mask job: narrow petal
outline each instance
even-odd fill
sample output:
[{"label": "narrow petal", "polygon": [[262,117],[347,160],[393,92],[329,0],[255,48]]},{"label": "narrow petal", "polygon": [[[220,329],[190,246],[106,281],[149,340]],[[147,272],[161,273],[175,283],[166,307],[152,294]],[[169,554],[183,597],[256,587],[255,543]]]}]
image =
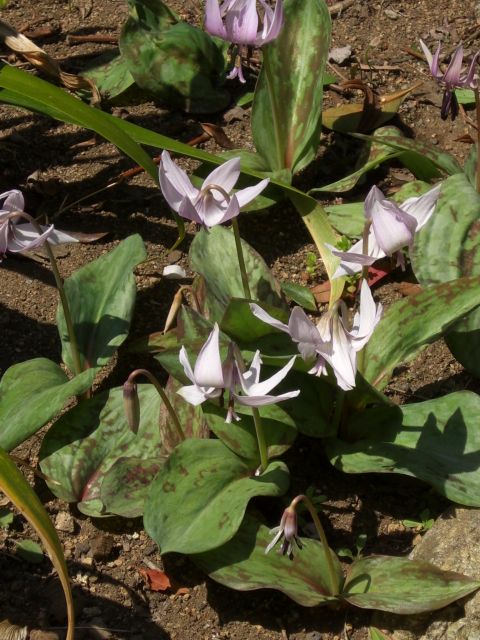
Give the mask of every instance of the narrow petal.
[{"label": "narrow petal", "polygon": [[461,79],[461,85],[473,89],[477,88],[478,83],[478,78],[476,72],[477,62],[480,52],[477,52],[474,56],[471,62],[465,75]]},{"label": "narrow petal", "polygon": [[[223,188],[229,194],[239,178],[240,172],[240,158],[232,158],[232,159],[215,168],[204,180],[203,187],[210,185],[217,185]],[[222,200],[224,199],[222,195]]]},{"label": "narrow petal", "polygon": [[182,366],[184,370],[185,374],[190,381],[195,382],[194,374],[189,361],[187,352],[184,346],[182,346],[179,353],[179,361]]},{"label": "narrow petal", "polygon": [[463,58],[464,54],[463,48],[460,44],[455,51],[444,75],[443,80],[447,86],[453,88],[459,84],[461,71],[463,62]]},{"label": "narrow petal", "polygon": [[221,17],[220,7],[217,0],[206,0],[205,11],[205,17],[204,26],[206,31],[211,35],[217,36],[223,39],[226,39],[226,30]]},{"label": "narrow petal", "polygon": [[19,252],[32,250],[36,248],[41,247],[53,232],[54,228],[53,225],[42,228],[43,232],[40,236],[38,232],[30,223],[17,225],[13,224],[10,227],[10,232],[8,236],[8,243],[7,250],[10,252]]},{"label": "narrow petal", "polygon": [[24,206],[25,206],[23,194],[18,190],[14,189],[0,194],[0,203],[1,201],[0,209],[3,211],[13,212],[16,211],[24,211]]},{"label": "narrow petal", "polygon": [[205,221],[205,224],[209,227],[224,223],[239,215],[240,209],[238,201],[235,195],[231,197],[231,198],[226,209],[223,209],[217,206],[217,211],[213,215],[206,211],[204,217]]},{"label": "narrow petal", "polygon": [[195,406],[199,405],[208,399],[207,395],[201,388],[196,385],[189,386],[184,386],[178,389],[177,393],[185,399],[186,401]]},{"label": "narrow petal", "polygon": [[247,393],[247,389],[259,382],[261,365],[262,363],[259,350],[257,350],[254,355],[252,362],[248,370],[244,372],[240,372],[239,378],[243,389],[245,393]]},{"label": "narrow petal", "polygon": [[219,346],[219,328],[216,322],[214,328],[199,353],[194,370],[194,375],[195,383],[203,387],[208,387],[223,388],[224,384],[223,371]]},{"label": "narrow petal", "polygon": [[[64,231],[58,229],[54,229],[52,233],[49,236],[49,242],[54,245],[64,244],[71,243],[75,243],[79,242],[79,239],[71,235]],[[45,226],[41,226],[42,230],[46,230],[48,228]]]},{"label": "narrow petal", "polygon": [[428,48],[424,42],[420,40],[421,47],[429,65],[430,71],[436,80],[440,80],[443,76],[443,75],[439,67],[439,62],[441,47],[441,45],[439,44],[435,53],[433,56]]},{"label": "narrow petal", "polygon": [[245,206],[256,198],[267,186],[269,182],[269,179],[264,179],[256,185],[239,190],[235,194],[238,200],[240,208]]},{"label": "narrow petal", "polygon": [[364,279],[361,286],[360,299],[360,307],[358,312],[355,316],[352,329],[349,333],[352,345],[355,351],[359,351],[363,348],[370,338],[381,317],[382,311],[382,305],[376,305],[367,282]]},{"label": "narrow petal", "polygon": [[277,0],[276,3],[274,12],[272,18],[272,12],[270,7],[262,0],[260,0],[265,9],[264,23],[262,32],[257,36],[256,43],[257,46],[261,46],[277,38],[283,26],[284,20],[284,16],[282,0]]},{"label": "narrow petal", "polygon": [[239,404],[247,406],[258,407],[273,404],[297,397],[300,393],[300,390],[294,390],[296,391],[289,392],[276,396],[267,395],[261,396],[241,396],[237,394],[233,394],[236,401]]},{"label": "narrow petal", "polygon": [[201,208],[193,204],[189,197],[185,197],[182,202],[178,210],[178,214],[184,218],[203,225],[204,223],[204,219],[202,213]]},{"label": "narrow petal", "polygon": [[327,244],[326,246],[331,250],[333,254],[341,258],[341,262],[332,277],[333,279],[347,275],[353,275],[361,271],[364,266],[368,266],[372,264],[377,260],[382,258],[386,255],[379,245],[374,234],[373,229],[370,229],[368,240],[368,255],[363,253],[363,240],[360,240],[351,247],[348,252],[342,252]]},{"label": "narrow petal", "polygon": [[279,330],[284,332],[289,333],[289,326],[274,318],[258,305],[254,303],[249,304],[252,314],[263,322]]},{"label": "narrow petal", "polygon": [[417,224],[416,231],[422,228],[428,221],[434,212],[441,190],[442,184],[438,182],[438,184],[421,196],[409,198],[401,205],[401,209],[417,220]]},{"label": "narrow petal", "polygon": [[293,366],[297,356],[293,356],[285,366],[272,376],[266,380],[261,382],[256,381],[255,383],[251,384],[243,379],[241,381],[242,388],[245,394],[251,397],[255,396],[265,396],[284,379]]},{"label": "narrow petal", "polygon": [[298,349],[303,359],[306,360],[314,356],[318,348],[323,342],[317,328],[305,313],[301,307],[295,307],[292,311],[289,322],[288,329],[290,335],[295,342],[298,343]]},{"label": "narrow petal", "polygon": [[325,358],[332,367],[339,386],[344,390],[348,390],[355,387],[356,366],[356,352],[353,348],[350,340],[339,318],[333,322],[333,333],[332,340],[333,352],[331,356],[325,356]]},{"label": "narrow petal", "polygon": [[179,212],[180,207],[185,197],[187,197],[193,200],[197,197],[198,191],[191,183],[185,171],[184,171],[173,162],[168,152],[163,150],[161,157],[161,161],[159,169],[159,178],[161,190],[169,205],[174,211]]}]

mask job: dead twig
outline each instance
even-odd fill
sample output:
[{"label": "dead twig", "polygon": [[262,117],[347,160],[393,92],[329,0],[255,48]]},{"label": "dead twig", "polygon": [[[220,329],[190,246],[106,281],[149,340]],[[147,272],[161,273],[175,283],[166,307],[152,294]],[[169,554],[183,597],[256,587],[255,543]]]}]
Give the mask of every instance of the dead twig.
[{"label": "dead twig", "polygon": [[355,4],[356,0],[342,0],[329,7],[329,11],[332,16],[337,14],[341,14],[343,10]]},{"label": "dead twig", "polygon": [[72,45],[82,43],[97,43],[118,44],[118,36],[114,36],[106,34],[92,34],[90,35],[67,35],[66,40],[67,44]]}]

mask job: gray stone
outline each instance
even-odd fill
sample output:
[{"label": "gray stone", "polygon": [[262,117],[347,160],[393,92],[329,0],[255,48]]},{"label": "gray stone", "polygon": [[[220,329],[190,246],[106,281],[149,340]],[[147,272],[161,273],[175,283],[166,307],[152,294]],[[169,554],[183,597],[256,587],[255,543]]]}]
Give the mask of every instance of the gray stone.
[{"label": "gray stone", "polygon": [[75,529],[75,522],[71,514],[67,512],[61,511],[57,515],[55,521],[55,525],[56,529],[62,532],[67,533],[74,533]]},{"label": "gray stone", "polygon": [[352,49],[350,45],[345,45],[347,46],[332,48],[329,53],[329,60],[330,60],[340,65],[347,61],[351,57],[352,53]]},{"label": "gray stone", "polygon": [[[480,580],[480,509],[472,509],[453,507],[445,512],[425,535],[423,539],[411,554],[410,558],[429,562],[447,571],[455,571]],[[372,624],[393,634],[393,640],[480,640],[480,590],[472,595],[458,601],[439,611],[413,616],[403,616],[381,613],[374,614]]]}]

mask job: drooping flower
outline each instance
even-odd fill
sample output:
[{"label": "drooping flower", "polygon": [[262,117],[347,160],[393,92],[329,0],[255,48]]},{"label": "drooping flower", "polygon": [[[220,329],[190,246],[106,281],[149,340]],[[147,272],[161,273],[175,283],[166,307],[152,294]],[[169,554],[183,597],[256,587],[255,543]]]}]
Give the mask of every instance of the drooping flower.
[{"label": "drooping flower", "polygon": [[445,72],[442,72],[439,64],[441,45],[439,44],[436,51],[433,55],[424,42],[420,40],[422,49],[429,65],[430,71],[435,79],[444,87],[444,93],[441,110],[441,118],[446,119],[450,111],[453,120],[458,114],[458,103],[454,91],[457,88],[466,88],[475,89],[478,85],[478,77],[475,72],[475,68],[479,54],[475,54],[466,71],[462,75],[463,60],[464,52],[461,44],[457,47]]},{"label": "drooping flower", "polygon": [[259,0],[264,10],[262,27],[259,31],[259,16],[257,11],[256,0],[225,0],[220,6],[218,0],[206,0],[205,19],[205,29],[212,35],[217,36],[227,41],[238,45],[261,46],[275,39],[279,34],[282,27],[284,18],[282,0],[277,0],[273,11],[265,0]]},{"label": "drooping flower", "polygon": [[55,229],[53,225],[46,226],[38,225],[41,231],[31,222],[18,222],[22,219],[32,219],[24,211],[24,199],[22,193],[18,190],[11,190],[0,194],[0,261],[7,252],[15,253],[29,251],[42,246],[47,239],[53,245],[71,242],[79,242],[76,238],[64,232]]},{"label": "drooping flower", "polygon": [[300,354],[306,361],[316,356],[317,360],[309,373],[320,375],[328,373],[326,366],[330,364],[340,389],[347,390],[354,388],[357,365],[357,354],[367,343],[380,319],[382,311],[382,305],[376,305],[367,283],[362,281],[359,310],[355,314],[352,324],[349,320],[349,312],[344,302],[339,301],[326,313],[322,316],[316,326],[299,307],[294,307],[287,325],[273,318],[259,306],[253,303],[250,306],[253,314],[261,320],[289,334],[293,341],[297,343]]},{"label": "drooping flower", "polygon": [[352,275],[361,271],[364,266],[369,266],[377,260],[387,256],[397,255],[397,264],[404,266],[404,259],[401,250],[404,246],[412,247],[415,235],[428,221],[434,212],[441,188],[441,182],[421,196],[408,198],[401,206],[387,199],[377,187],[372,187],[365,201],[365,215],[367,222],[370,226],[368,234],[367,253],[364,252],[363,239],[354,244],[347,252],[336,250],[332,245],[327,245],[333,254],[341,258],[341,263],[333,275],[332,279],[347,275]]},{"label": "drooping flower", "polygon": [[269,179],[262,180],[257,185],[239,190],[234,194],[229,195],[240,175],[240,158],[234,158],[226,162],[215,169],[207,176],[200,190],[193,186],[185,172],[173,162],[168,152],[163,150],[159,172],[160,186],[163,194],[171,208],[181,216],[202,225],[207,228],[226,222],[239,214],[241,208],[250,202],[262,192],[267,186]]},{"label": "drooping flower", "polygon": [[243,371],[239,361],[240,355],[232,342],[225,360],[222,364],[219,343],[219,328],[216,323],[212,332],[200,351],[194,369],[192,370],[185,348],[181,348],[179,358],[186,375],[194,384],[182,387],[177,391],[185,400],[194,405],[198,405],[209,399],[223,398],[224,391],[229,393],[226,422],[231,422],[233,418],[239,419],[234,410],[235,402],[242,405],[257,407],[277,403],[297,396],[301,392],[297,390],[276,396],[270,394],[271,390],[285,377],[294,364],[295,356],[283,368],[267,380],[260,382],[261,359],[258,350],[255,354],[250,367],[247,371]]},{"label": "drooping flower", "polygon": [[274,537],[265,549],[265,555],[283,538],[283,540],[279,552],[283,555],[287,555],[292,558],[295,544],[301,551],[303,545],[298,536],[297,516],[295,507],[291,505],[284,510],[281,518],[280,525],[270,530],[270,533],[276,535]]},{"label": "drooping flower", "polygon": [[234,392],[233,395],[235,401],[242,405],[257,407],[276,403],[299,396],[300,390],[291,391],[277,396],[270,395],[271,390],[278,385],[286,376],[294,364],[296,357],[295,355],[287,364],[275,374],[266,380],[260,382],[260,372],[262,363],[259,351],[256,351],[249,369],[243,373],[238,370],[238,379],[242,390],[242,394]]},{"label": "drooping flower", "polygon": [[[256,0],[226,0],[221,4],[216,0],[206,0],[205,21],[205,29],[212,35],[217,36],[239,47],[254,46],[259,47],[273,40],[278,36],[283,25],[284,19],[282,0],[276,0],[274,11],[265,0],[260,0],[263,10],[262,28],[258,29],[260,20],[257,10]],[[236,56],[234,67],[227,77],[231,79],[238,77],[241,83],[245,83],[242,66],[242,58],[240,54]]]}]

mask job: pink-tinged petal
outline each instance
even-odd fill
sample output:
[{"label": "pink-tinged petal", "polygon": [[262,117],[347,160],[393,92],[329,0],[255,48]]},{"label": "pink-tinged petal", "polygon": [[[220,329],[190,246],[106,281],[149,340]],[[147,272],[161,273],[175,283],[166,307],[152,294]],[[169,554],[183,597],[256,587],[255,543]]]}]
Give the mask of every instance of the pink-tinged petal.
[{"label": "pink-tinged petal", "polygon": [[214,328],[199,353],[194,370],[194,375],[195,383],[200,386],[205,387],[223,388],[224,384],[223,369],[220,355],[219,340],[219,325],[215,323]]},{"label": "pink-tinged petal", "polygon": [[217,208],[217,211],[213,216],[208,213],[205,214],[205,224],[210,227],[215,225],[224,223],[239,215],[240,209],[238,201],[235,195],[231,197],[231,198],[226,209],[221,208]]},{"label": "pink-tinged petal", "polygon": [[353,348],[348,335],[339,316],[333,319],[332,328],[332,355],[325,355],[325,358],[332,367],[339,386],[344,390],[348,390],[355,387],[356,363],[356,352]]},{"label": "pink-tinged petal", "polygon": [[10,252],[19,252],[32,250],[36,248],[41,247],[53,232],[54,228],[53,225],[47,227],[43,227],[44,231],[40,236],[35,228],[30,223],[17,225],[13,224],[10,227],[10,232],[8,236],[8,241],[7,250]]},{"label": "pink-tinged petal", "polygon": [[274,318],[259,306],[254,303],[249,304],[252,314],[263,322],[279,330],[284,332],[289,333],[289,326]]},{"label": "pink-tinged petal", "polygon": [[359,310],[355,315],[352,329],[349,333],[352,345],[355,351],[359,351],[363,348],[370,338],[381,317],[383,309],[381,304],[376,305],[367,282],[364,279],[361,286],[360,299],[360,306]]},{"label": "pink-tinged petal", "polygon": [[197,223],[198,224],[204,224],[204,219],[202,213],[202,207],[193,204],[189,198],[185,197],[180,206],[178,210],[178,214],[182,217]]},{"label": "pink-tinged petal", "polygon": [[334,273],[332,279],[349,275],[353,275],[360,272],[364,266],[369,266],[379,259],[385,257],[385,253],[378,244],[376,240],[372,229],[370,229],[368,240],[368,255],[363,254],[363,239],[351,246],[348,252],[343,252],[336,249],[330,245],[326,245],[334,255],[341,258],[341,263]]},{"label": "pink-tinged petal", "polygon": [[199,387],[196,385],[192,385],[188,386],[185,386],[178,389],[177,393],[185,399],[186,401],[195,406],[199,405],[208,399],[208,395]]},{"label": "pink-tinged petal", "polygon": [[264,1],[260,0],[265,9],[264,23],[262,33],[257,38],[256,46],[260,46],[269,42],[277,38],[283,26],[284,20],[284,16],[282,0],[277,0],[276,2],[275,9],[272,17],[272,11]]},{"label": "pink-tinged petal", "polygon": [[239,190],[235,194],[238,200],[240,208],[245,206],[256,198],[267,186],[270,180],[265,178],[256,185]]},{"label": "pink-tinged petal", "polygon": [[324,343],[321,338],[317,328],[310,320],[301,307],[295,307],[292,311],[289,321],[288,331],[293,340],[297,343],[299,351],[303,359],[307,360],[315,355],[318,347]]},{"label": "pink-tinged petal", "polygon": [[231,9],[225,16],[225,24],[227,35],[227,39],[236,44],[254,45],[256,41],[258,25],[258,17],[256,5],[256,0],[247,0],[239,10],[235,9]]},{"label": "pink-tinged petal", "polygon": [[244,375],[241,380],[242,389],[246,395],[251,396],[249,397],[265,396],[284,379],[293,366],[297,356],[293,356],[285,366],[272,376],[266,380],[261,382],[256,381],[253,385],[245,379]]},{"label": "pink-tinged petal", "polygon": [[267,405],[274,404],[297,397],[300,393],[300,390],[294,390],[296,391],[289,392],[276,396],[267,395],[261,396],[243,396],[236,394],[232,394],[238,404],[255,407],[265,406]]},{"label": "pink-tinged petal", "polygon": [[161,162],[159,168],[159,179],[161,190],[165,198],[169,205],[174,211],[179,212],[180,207],[185,197],[189,198],[193,200],[197,197],[198,191],[191,183],[185,171],[184,171],[173,162],[168,152],[163,150],[161,157]]},{"label": "pink-tinged petal", "polygon": [[422,228],[428,221],[434,212],[441,190],[442,184],[438,182],[438,184],[421,196],[407,199],[401,206],[402,209],[417,220],[417,224],[416,231]]},{"label": "pink-tinged petal", "polygon": [[436,80],[440,80],[443,76],[439,68],[439,60],[441,47],[439,43],[436,52],[433,56],[428,48],[424,42],[420,40],[421,47],[429,65],[430,71]]},{"label": "pink-tinged petal", "polygon": [[179,361],[183,368],[185,374],[190,381],[195,382],[194,373],[192,369],[189,361],[187,352],[184,346],[182,346],[179,353]]},{"label": "pink-tinged petal", "polygon": [[252,362],[248,370],[243,373],[239,371],[239,378],[243,389],[246,393],[246,389],[251,387],[259,382],[260,374],[260,370],[262,362],[259,349],[257,350],[254,355]]},{"label": "pink-tinged petal", "polygon": [[[240,158],[237,157],[230,160],[215,168],[206,178],[203,183],[202,188],[203,188],[209,185],[215,185],[219,186],[228,193],[232,190],[238,179],[240,174]],[[220,197],[214,190],[213,194],[215,198]],[[221,196],[222,202],[225,196]]]},{"label": "pink-tinged petal", "polygon": [[9,225],[8,221],[6,222],[0,223],[0,260],[6,254],[8,247],[9,229]]},{"label": "pink-tinged petal", "polygon": [[0,210],[10,212],[20,211],[24,211],[24,206],[25,206],[23,194],[18,190],[14,189],[0,194]]},{"label": "pink-tinged petal", "polygon": [[371,213],[372,227],[377,243],[387,255],[391,255],[396,251],[405,246],[412,244],[417,224],[417,220],[399,207],[394,203],[384,199],[381,203],[377,201],[375,202]]},{"label": "pink-tinged petal", "polygon": [[372,186],[366,197],[364,204],[364,210],[365,216],[367,220],[371,220],[373,213],[377,206],[382,204],[386,199],[382,191],[375,186]]},{"label": "pink-tinged petal", "polygon": [[217,36],[225,40],[227,35],[222,19],[219,5],[217,0],[206,0],[205,11],[205,19],[204,26],[206,31],[211,35]]},{"label": "pink-tinged petal", "polygon": [[463,48],[460,44],[455,51],[444,75],[443,80],[447,86],[453,87],[459,85],[461,71],[463,62],[463,57],[464,53]]},{"label": "pink-tinged petal", "polygon": [[480,54],[478,51],[474,56],[471,62],[465,75],[461,78],[461,82],[462,86],[467,87],[473,89],[477,88],[478,84],[478,75],[476,74],[477,60]]}]

